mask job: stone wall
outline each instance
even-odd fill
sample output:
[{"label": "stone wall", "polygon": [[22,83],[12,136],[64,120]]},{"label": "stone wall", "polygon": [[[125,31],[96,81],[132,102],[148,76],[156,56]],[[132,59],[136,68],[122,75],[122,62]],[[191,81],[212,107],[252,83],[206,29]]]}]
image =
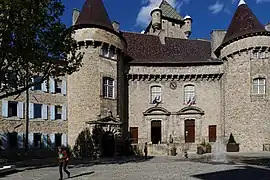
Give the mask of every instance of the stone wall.
[{"label": "stone wall", "polygon": [[[210,79],[205,76],[202,78],[198,78],[174,80],[178,87],[174,90],[170,88],[171,80],[161,79],[163,80],[145,79],[129,79],[129,127],[138,127],[139,141],[141,143],[151,141],[151,120],[158,119],[162,120],[162,143],[168,142],[170,134],[176,142],[184,143],[184,121],[187,119],[195,119],[196,135],[195,143],[200,143],[204,138],[208,141],[208,125],[217,125],[217,136],[223,133],[218,129],[224,124],[221,124],[221,82],[218,78]],[[205,74],[203,75],[212,74],[223,74],[223,69],[222,65],[212,66],[175,67],[149,67],[133,66],[130,68],[129,75],[143,74],[156,75],[170,74],[181,75],[188,74],[192,75]],[[163,114],[159,111],[159,115],[154,114],[144,115],[145,112],[156,105],[151,104],[150,89],[152,85],[160,85],[162,88],[162,102],[157,106],[163,108],[171,114],[169,115]],[[193,112],[190,108],[189,112],[181,114],[181,110],[188,107],[184,103],[184,86],[190,84],[195,85],[196,97],[196,102],[195,107],[203,111],[204,111],[204,116],[197,111]]]},{"label": "stone wall", "polygon": [[[226,123],[225,131],[228,138],[231,132],[234,136],[237,143],[240,143],[240,151],[263,151],[263,144],[270,144],[269,117],[269,105],[268,101],[269,97],[269,63],[269,57],[266,59],[251,58],[253,55],[253,48],[257,47],[261,51],[268,51],[269,54],[269,50],[260,47],[270,47],[270,37],[260,36],[256,37],[249,37],[237,41],[225,47],[221,52],[222,58],[227,56],[226,62],[224,65],[225,73],[223,77],[224,85],[223,91],[224,97],[224,120]],[[266,95],[257,95],[253,94],[252,82],[253,78],[259,77],[261,76],[266,78]],[[242,53],[238,51],[243,50]],[[242,49],[249,49],[250,50],[244,50]]]}]

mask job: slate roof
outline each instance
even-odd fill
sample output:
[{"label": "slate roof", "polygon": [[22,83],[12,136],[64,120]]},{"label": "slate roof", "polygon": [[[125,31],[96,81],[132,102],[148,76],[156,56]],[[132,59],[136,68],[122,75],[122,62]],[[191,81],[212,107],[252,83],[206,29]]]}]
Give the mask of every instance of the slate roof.
[{"label": "slate roof", "polygon": [[197,64],[208,63],[206,64],[213,63],[222,63],[222,61],[215,59],[211,59],[211,44],[209,41],[195,40],[191,40],[175,38],[165,38],[165,44],[161,44],[159,37],[154,35],[142,34],[127,32],[123,32],[123,35],[127,42],[127,53],[131,59],[130,63],[157,64]]},{"label": "slate roof", "polygon": [[84,5],[77,20],[75,24],[75,26],[79,26],[96,25],[104,27],[110,30],[114,30],[111,22],[108,15],[102,0],[86,0]]},{"label": "slate roof", "polygon": [[239,5],[232,19],[226,34],[223,40],[222,44],[223,44],[235,39],[236,38],[245,35],[253,33],[261,32],[265,32],[266,31],[265,28],[259,21],[253,13],[248,6],[248,5],[243,3]]},{"label": "slate roof", "polygon": [[183,19],[175,9],[175,8],[172,7],[167,1],[163,0],[160,5],[159,7],[162,11],[162,16],[165,17],[176,20],[183,20]]}]

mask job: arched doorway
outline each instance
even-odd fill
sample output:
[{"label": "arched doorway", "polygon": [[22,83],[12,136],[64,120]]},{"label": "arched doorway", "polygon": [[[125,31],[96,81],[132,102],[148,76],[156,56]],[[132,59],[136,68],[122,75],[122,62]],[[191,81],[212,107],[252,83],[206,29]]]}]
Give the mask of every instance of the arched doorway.
[{"label": "arched doorway", "polygon": [[111,132],[105,132],[103,136],[102,143],[102,151],[103,156],[108,157],[113,157],[115,154],[115,141],[114,134]]}]

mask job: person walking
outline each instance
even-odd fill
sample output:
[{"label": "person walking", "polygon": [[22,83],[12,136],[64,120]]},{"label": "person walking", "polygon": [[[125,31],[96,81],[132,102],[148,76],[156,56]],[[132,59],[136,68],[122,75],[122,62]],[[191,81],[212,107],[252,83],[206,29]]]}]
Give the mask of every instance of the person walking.
[{"label": "person walking", "polygon": [[63,146],[62,147],[58,147],[58,153],[59,169],[60,176],[59,180],[63,180],[63,171],[62,171],[64,168],[64,172],[68,175],[68,178],[70,178],[70,173],[67,169],[68,162],[69,160],[69,156],[67,152]]},{"label": "person walking", "polygon": [[145,143],[144,149],[145,157],[145,161],[147,158],[148,151],[147,142],[145,142]]}]

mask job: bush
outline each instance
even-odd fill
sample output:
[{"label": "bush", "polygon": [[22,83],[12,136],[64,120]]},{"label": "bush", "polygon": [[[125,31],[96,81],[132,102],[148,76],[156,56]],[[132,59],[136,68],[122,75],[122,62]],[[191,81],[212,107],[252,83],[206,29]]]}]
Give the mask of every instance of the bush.
[{"label": "bush", "polygon": [[232,144],[236,143],[236,142],[233,135],[232,134],[231,132],[229,139],[228,144]]},{"label": "bush", "polygon": [[77,137],[73,151],[75,156],[78,157],[92,157],[93,155],[94,147],[90,131],[88,128],[86,128],[78,135],[78,139]]}]

